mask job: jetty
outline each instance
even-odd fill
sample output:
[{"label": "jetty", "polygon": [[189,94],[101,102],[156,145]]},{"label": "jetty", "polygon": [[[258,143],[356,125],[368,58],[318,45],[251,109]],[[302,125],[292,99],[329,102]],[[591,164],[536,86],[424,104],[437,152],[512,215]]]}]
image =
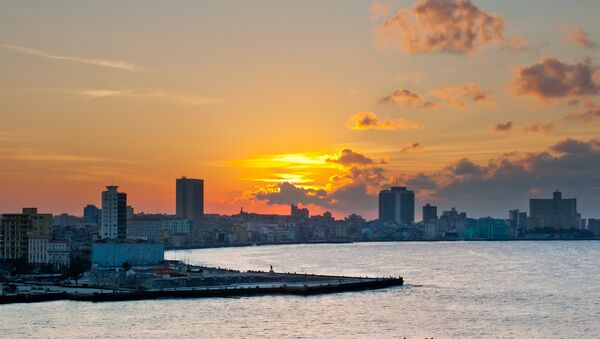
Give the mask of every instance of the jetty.
[{"label": "jetty", "polygon": [[90,272],[76,285],[68,281],[41,282],[37,279],[2,282],[3,288],[0,297],[0,304],[21,303],[30,303],[63,300],[90,302],[106,302],[184,298],[243,297],[266,295],[286,295],[307,296],[320,294],[362,291],[402,286],[404,282],[403,277],[354,277],[307,274],[266,272],[260,271],[247,271],[243,272],[225,269],[185,265],[185,270],[170,265],[161,267],[134,269],[126,271]]}]

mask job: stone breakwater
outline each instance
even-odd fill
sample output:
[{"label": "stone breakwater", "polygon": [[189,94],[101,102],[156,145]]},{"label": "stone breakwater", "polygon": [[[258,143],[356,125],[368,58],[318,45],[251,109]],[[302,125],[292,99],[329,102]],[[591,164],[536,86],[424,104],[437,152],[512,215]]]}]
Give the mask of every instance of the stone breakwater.
[{"label": "stone breakwater", "polygon": [[96,302],[119,301],[148,300],[166,298],[199,298],[232,297],[271,295],[295,295],[304,296],[320,294],[358,291],[387,288],[404,285],[403,278],[366,278],[289,274],[284,275],[291,279],[287,280],[282,277],[272,276],[265,272],[265,277],[271,277],[272,282],[265,279],[259,283],[253,284],[238,284],[165,288],[145,290],[123,289],[113,289],[93,287],[73,287],[53,285],[32,285],[25,283],[19,283],[16,293],[0,295],[0,304],[41,302],[63,300]]}]

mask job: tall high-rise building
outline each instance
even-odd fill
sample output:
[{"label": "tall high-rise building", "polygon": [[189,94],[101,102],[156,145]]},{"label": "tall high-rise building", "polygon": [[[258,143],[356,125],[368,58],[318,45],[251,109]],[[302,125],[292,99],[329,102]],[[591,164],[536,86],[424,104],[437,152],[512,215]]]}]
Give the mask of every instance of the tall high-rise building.
[{"label": "tall high-rise building", "polygon": [[422,211],[423,221],[426,223],[430,222],[434,222],[438,220],[437,206],[434,206],[429,204],[424,205],[422,209]]},{"label": "tall high-rise building", "polygon": [[204,180],[200,179],[194,179],[183,177],[176,180],[176,214],[179,218],[192,220],[195,226],[199,226],[204,214]]},{"label": "tall high-rise building", "polygon": [[514,230],[524,231],[526,228],[527,216],[526,212],[520,212],[519,208],[514,210],[510,210],[509,213],[509,217],[510,227]]},{"label": "tall high-rise building", "polygon": [[94,205],[90,204],[90,205],[85,206],[83,212],[83,220],[85,223],[96,224],[100,224],[101,214],[101,209],[98,208]]},{"label": "tall high-rise building", "polygon": [[553,199],[530,199],[530,217],[527,225],[527,229],[542,228],[548,227],[556,229],[560,229],[579,228],[581,216],[577,211],[577,201],[575,198],[567,199],[563,199],[561,192],[557,190],[553,195]]},{"label": "tall high-rise building", "polygon": [[1,258],[9,260],[28,260],[29,237],[40,236],[49,237],[52,232],[52,214],[38,214],[37,208],[23,208],[22,214],[3,214],[2,219],[2,225],[0,228],[4,232],[0,238],[0,244]]},{"label": "tall high-rise building", "polygon": [[381,190],[379,194],[379,220],[383,222],[394,222],[398,224],[409,224],[414,222],[414,192],[406,189],[406,187],[393,187],[389,190]]},{"label": "tall high-rise building", "polygon": [[102,210],[101,221],[100,238],[108,240],[125,240],[127,235],[127,198],[126,193],[118,192],[118,186],[106,186],[107,190],[102,192]]},{"label": "tall high-rise building", "polygon": [[509,215],[510,227],[514,229],[516,229],[518,228],[518,224],[519,214],[520,213],[519,209],[515,209],[513,210],[509,210]]}]

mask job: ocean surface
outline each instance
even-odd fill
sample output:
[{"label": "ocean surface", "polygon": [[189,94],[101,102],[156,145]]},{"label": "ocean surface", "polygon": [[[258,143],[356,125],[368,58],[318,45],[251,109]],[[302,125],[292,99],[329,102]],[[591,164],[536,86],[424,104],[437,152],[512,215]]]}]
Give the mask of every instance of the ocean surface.
[{"label": "ocean surface", "polygon": [[371,337],[444,338],[451,337],[588,338],[600,337],[600,241],[551,242],[416,242],[298,245],[210,249],[167,252],[167,258],[184,260],[190,263],[247,270],[251,269],[268,270],[271,264],[276,271],[367,276],[404,276],[406,286],[372,291],[304,297],[294,296],[267,296],[235,298],[167,300],[104,303],[87,303],[64,301],[33,304],[0,305],[0,337],[69,338],[160,337],[164,338],[255,337]]}]

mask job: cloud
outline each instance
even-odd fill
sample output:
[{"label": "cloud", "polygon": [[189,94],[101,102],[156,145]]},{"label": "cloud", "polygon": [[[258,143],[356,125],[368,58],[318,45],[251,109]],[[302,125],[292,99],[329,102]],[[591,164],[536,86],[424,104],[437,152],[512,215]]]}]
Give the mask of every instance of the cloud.
[{"label": "cloud", "polygon": [[451,106],[458,108],[463,108],[469,105],[470,102],[475,103],[494,103],[494,101],[490,94],[484,91],[475,83],[474,82],[458,85],[444,84],[434,89],[430,92],[439,99],[446,101]]},{"label": "cloud", "polygon": [[585,122],[596,121],[600,121],[600,105],[596,104],[593,102],[586,102],[582,111],[574,112],[569,113],[566,119],[573,121],[581,121]]},{"label": "cloud", "polygon": [[533,47],[528,45],[528,42],[526,38],[522,36],[516,36],[505,40],[502,44],[503,49],[514,52],[539,49],[541,47]]},{"label": "cloud", "polygon": [[552,123],[533,123],[523,127],[523,131],[528,132],[538,133],[539,132],[544,133],[548,133],[552,131],[554,129],[555,125]]},{"label": "cloud", "polygon": [[462,158],[457,162],[447,167],[447,171],[448,170],[457,176],[462,176],[481,175],[485,172],[485,168],[477,165],[470,160],[466,158]]},{"label": "cloud", "polygon": [[366,165],[373,164],[374,160],[362,154],[355,152],[350,149],[342,149],[336,156],[332,158],[327,159],[326,162],[340,164],[345,166],[354,165]]},{"label": "cloud", "polygon": [[426,100],[418,94],[407,89],[399,89],[384,97],[380,99],[380,102],[387,103],[393,103],[399,106],[405,107],[418,108],[437,108],[437,104],[433,102]]},{"label": "cloud", "polygon": [[584,96],[596,95],[600,93],[600,73],[597,67],[593,65],[589,58],[581,62],[570,64],[561,61],[553,56],[549,56],[530,66],[518,68],[512,86],[515,94],[523,96],[528,95],[536,97],[543,100],[556,99],[574,99]]},{"label": "cloud", "polygon": [[371,129],[376,130],[392,130],[415,129],[422,128],[423,126],[417,123],[407,121],[403,119],[392,119],[387,117],[379,118],[374,112],[360,112],[351,117],[348,123],[348,128],[356,130],[367,130]]},{"label": "cloud", "polygon": [[475,82],[470,82],[463,84],[443,84],[433,89],[429,92],[429,96],[436,99],[431,99],[407,89],[399,89],[380,99],[381,103],[392,103],[402,107],[407,107],[419,109],[427,108],[431,109],[452,108],[460,109],[465,108],[471,104],[489,104],[494,103],[494,100],[489,92],[482,90]]},{"label": "cloud", "polygon": [[[468,158],[461,158],[438,170],[400,175],[400,183],[416,191],[417,198],[416,207],[427,202],[438,204],[442,208],[456,207],[468,211],[470,216],[505,216],[509,209],[520,208],[527,209],[528,198],[551,196],[551,192],[559,187],[567,194],[578,198],[578,206],[581,212],[595,213],[600,202],[600,175],[597,170],[600,166],[600,141],[594,139],[590,140],[564,139],[539,152],[523,153],[513,152],[482,162],[476,162]],[[388,183],[387,170],[374,164],[340,168],[340,173],[330,177],[329,182],[321,188],[317,187],[303,187],[299,184],[279,183],[262,188],[251,195],[256,199],[272,204],[287,204],[291,203],[312,204],[341,213],[373,213],[377,208],[377,192]]]},{"label": "cloud", "polygon": [[423,172],[403,176],[403,183],[416,191],[417,197],[426,196],[417,203],[432,202],[450,207],[455,206],[477,216],[491,215],[496,216],[506,215],[507,211],[514,208],[526,208],[529,198],[542,195],[547,197],[558,187],[578,198],[578,207],[582,213],[596,213],[600,198],[600,175],[597,170],[600,166],[600,141],[596,140],[583,141],[574,139],[565,139],[549,147],[548,151],[535,152],[524,154],[517,153],[492,159],[482,164],[477,164],[465,157],[439,171]]},{"label": "cloud", "polygon": [[[342,149],[334,155],[330,155],[320,161],[322,163],[314,163],[310,169],[315,178],[323,176],[318,173],[320,169],[325,169],[328,174],[326,181],[319,179],[310,182],[310,185],[299,182],[286,181],[267,184],[245,194],[254,200],[264,201],[271,205],[286,205],[292,203],[318,206],[338,213],[371,212],[376,208],[377,201],[376,197],[380,188],[387,180],[384,167],[379,166],[387,163],[384,161],[375,159],[350,149]],[[332,175],[330,174],[332,170],[336,172]],[[300,159],[296,161],[304,161]]]},{"label": "cloud", "polygon": [[582,154],[587,153],[600,152],[600,141],[593,139],[586,142],[585,141],[581,141],[574,139],[568,138],[551,146],[550,149],[555,152],[565,154]]},{"label": "cloud", "polygon": [[576,27],[568,24],[564,26],[567,34],[563,37],[563,41],[565,41],[576,44],[582,47],[590,49],[595,49],[599,46],[593,41],[589,38],[589,33],[580,27]]},{"label": "cloud", "polygon": [[327,201],[327,192],[322,189],[314,189],[298,187],[291,183],[287,182],[284,182],[273,185],[266,189],[263,189],[253,193],[253,197],[258,200],[266,201],[268,204],[273,205],[304,204],[308,204],[321,205]]},{"label": "cloud", "polygon": [[348,214],[352,213],[370,211],[374,210],[377,205],[377,192],[387,179],[384,174],[384,169],[379,167],[352,167],[348,171],[330,178],[330,183],[327,185],[328,189],[322,189],[306,188],[287,182],[279,183],[262,188],[255,192],[251,193],[251,197],[257,200],[265,201],[271,205],[303,204],[307,205],[310,204],[339,212]]},{"label": "cloud", "polygon": [[21,53],[43,57],[49,59],[72,62],[96,66],[101,67],[117,69],[129,71],[140,71],[139,67],[133,64],[127,62],[90,58],[86,58],[66,56],[56,54],[32,48],[0,43],[0,47],[12,50]]},{"label": "cloud", "polygon": [[505,20],[499,14],[488,12],[473,4],[471,0],[420,0],[411,8],[402,8],[390,17],[384,20],[376,30],[376,44],[387,46],[396,46],[408,54],[443,53],[468,54],[476,51],[486,45],[492,43],[497,43],[513,48],[522,47],[523,40],[507,39],[504,34],[505,28]]},{"label": "cloud", "polygon": [[90,89],[86,90],[68,90],[68,92],[84,96],[91,99],[95,99],[120,96],[132,99],[154,99],[189,106],[199,106],[212,104],[218,102],[218,100],[214,98],[196,96],[178,93],[153,90],[124,90],[102,89]]},{"label": "cloud", "polygon": [[388,16],[390,13],[390,6],[387,4],[374,0],[371,4],[369,8],[369,11],[371,15],[372,20],[376,21]]},{"label": "cloud", "polygon": [[100,98],[112,96],[122,95],[130,93],[129,91],[109,90],[100,89],[96,89],[94,90],[90,90],[76,91],[74,92],[94,99],[96,98]]},{"label": "cloud", "polygon": [[407,145],[400,149],[400,152],[403,153],[412,153],[417,152],[422,149],[422,147],[420,143],[416,142]]},{"label": "cloud", "polygon": [[509,121],[505,123],[499,123],[494,126],[493,125],[493,130],[499,132],[507,131],[511,130],[513,126],[513,122],[511,121]]}]

